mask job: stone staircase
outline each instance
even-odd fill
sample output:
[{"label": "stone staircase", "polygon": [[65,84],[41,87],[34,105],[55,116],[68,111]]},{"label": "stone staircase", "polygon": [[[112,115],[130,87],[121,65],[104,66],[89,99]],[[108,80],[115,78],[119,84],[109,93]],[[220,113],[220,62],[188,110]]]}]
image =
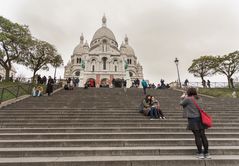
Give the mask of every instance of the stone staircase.
[{"label": "stone staircase", "polygon": [[210,160],[199,160],[195,158],[196,149],[193,136],[191,132],[186,130],[186,120],[182,118],[182,110],[178,104],[181,92],[170,90],[151,90],[148,92],[160,100],[162,109],[167,118],[166,120],[151,120],[138,112],[138,107],[140,102],[143,98],[142,93],[142,89],[128,89],[126,93],[121,89],[109,89],[105,88],[95,89],[76,89],[72,91],[66,91],[62,90],[56,93],[52,96],[35,97],[31,97],[8,106],[4,107],[0,110],[0,166],[106,166],[185,166],[239,166],[239,104],[237,99],[215,99],[203,97],[208,112],[213,116],[215,126],[207,131],[212,159]]}]

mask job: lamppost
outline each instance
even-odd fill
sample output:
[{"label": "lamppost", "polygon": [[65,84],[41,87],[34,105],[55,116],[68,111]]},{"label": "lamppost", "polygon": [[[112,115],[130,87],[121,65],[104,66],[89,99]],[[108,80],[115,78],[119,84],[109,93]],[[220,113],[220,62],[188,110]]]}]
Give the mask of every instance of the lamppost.
[{"label": "lamppost", "polygon": [[181,87],[181,83],[180,78],[179,71],[178,67],[179,61],[176,57],[175,60],[176,61],[174,61],[176,65],[178,77],[178,82],[180,89]]}]

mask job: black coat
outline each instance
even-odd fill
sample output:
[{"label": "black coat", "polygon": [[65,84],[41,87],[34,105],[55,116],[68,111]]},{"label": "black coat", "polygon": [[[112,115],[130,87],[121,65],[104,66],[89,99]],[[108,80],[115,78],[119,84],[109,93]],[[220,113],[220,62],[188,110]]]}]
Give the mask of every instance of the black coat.
[{"label": "black coat", "polygon": [[52,78],[48,80],[47,86],[46,93],[52,93],[53,92],[53,88],[54,80]]}]

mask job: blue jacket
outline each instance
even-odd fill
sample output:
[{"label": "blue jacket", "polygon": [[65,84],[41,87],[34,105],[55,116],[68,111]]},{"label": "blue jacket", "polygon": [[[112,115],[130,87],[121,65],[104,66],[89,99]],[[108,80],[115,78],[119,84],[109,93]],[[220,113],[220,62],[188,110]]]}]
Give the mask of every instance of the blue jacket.
[{"label": "blue jacket", "polygon": [[144,80],[143,79],[141,83],[144,88],[147,88],[147,82]]}]

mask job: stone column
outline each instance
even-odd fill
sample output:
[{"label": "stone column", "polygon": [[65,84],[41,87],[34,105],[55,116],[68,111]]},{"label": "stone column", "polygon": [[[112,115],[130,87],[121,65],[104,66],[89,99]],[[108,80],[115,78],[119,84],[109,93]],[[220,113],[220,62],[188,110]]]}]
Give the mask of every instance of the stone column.
[{"label": "stone column", "polygon": [[95,83],[97,88],[101,87],[100,86],[100,74],[96,74],[96,79]]}]

